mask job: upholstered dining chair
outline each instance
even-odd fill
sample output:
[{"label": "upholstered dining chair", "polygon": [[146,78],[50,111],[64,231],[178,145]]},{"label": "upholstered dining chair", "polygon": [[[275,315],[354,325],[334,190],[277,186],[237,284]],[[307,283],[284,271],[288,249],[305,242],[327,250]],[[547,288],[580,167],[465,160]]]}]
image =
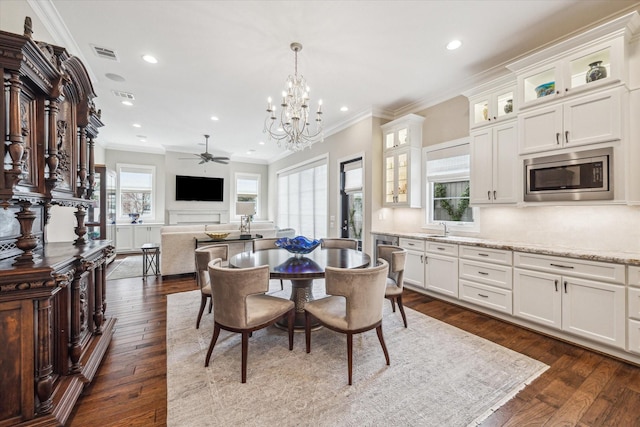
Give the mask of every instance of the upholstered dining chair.
[{"label": "upholstered dining chair", "polygon": [[396,302],[402,317],[405,329],[407,326],[407,322],[402,300],[403,288],[403,279],[407,253],[405,249],[398,246],[388,245],[377,245],[377,251],[378,257],[386,260],[389,265],[389,271],[386,283],[385,298],[390,300],[393,312],[397,311],[395,310]]},{"label": "upholstered dining chair", "polygon": [[327,297],[309,302],[305,304],[305,328],[306,350],[309,354],[311,350],[311,323],[314,318],[327,328],[347,335],[348,384],[352,385],[352,357],[353,335],[367,331],[375,328],[386,359],[386,365],[390,364],[389,355],[384,341],[382,329],[382,313],[386,283],[389,266],[383,259],[378,259],[378,266],[361,269],[350,269],[326,267],[325,272],[325,280]]},{"label": "upholstered dining chair", "polygon": [[354,239],[344,238],[322,238],[321,241],[321,248],[329,248],[352,249],[357,250],[358,246],[358,241]]},{"label": "upholstered dining chair", "polygon": [[295,310],[294,302],[286,299],[265,295],[269,287],[269,266],[263,266],[244,268],[220,268],[215,261],[210,262],[208,268],[211,279],[212,296],[214,308],[214,330],[205,361],[205,368],[209,365],[212,352],[220,333],[221,329],[242,334],[241,382],[245,383],[246,379],[248,348],[248,339],[252,332],[269,326],[286,315],[288,322],[289,350],[293,349],[293,342]]},{"label": "upholstered dining chair", "polygon": [[[254,239],[252,242],[252,246],[253,252],[261,251],[265,250],[280,249],[276,244],[277,238],[262,238],[258,239]],[[281,278],[280,281],[281,290],[285,289],[283,288],[283,281]]]},{"label": "upholstered dining chair", "polygon": [[220,266],[224,262],[228,261],[228,245],[224,244],[218,244],[197,248],[195,251],[196,281],[201,291],[201,302],[197,318],[196,329],[198,328],[208,299],[209,302],[209,314],[212,310],[211,290],[208,268],[208,264],[213,260],[220,259]]}]

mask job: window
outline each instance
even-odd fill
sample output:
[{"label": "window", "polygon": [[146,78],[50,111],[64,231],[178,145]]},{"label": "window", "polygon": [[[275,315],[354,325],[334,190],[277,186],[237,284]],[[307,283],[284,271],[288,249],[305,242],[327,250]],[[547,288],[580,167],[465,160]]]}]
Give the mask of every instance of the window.
[{"label": "window", "polygon": [[427,213],[427,223],[444,222],[467,225],[472,225],[474,221],[474,210],[469,206],[470,184],[469,177],[470,169],[469,143],[465,140],[458,140],[426,148],[426,164],[427,198],[428,202]]},{"label": "window", "polygon": [[139,214],[140,218],[151,219],[155,218],[155,212],[154,208],[155,202],[154,192],[155,184],[155,166],[137,165],[129,165],[119,164],[117,168],[119,185],[118,190],[118,216],[121,218],[127,218],[132,214]]},{"label": "window", "polygon": [[[236,173],[235,176],[236,202],[253,202],[255,205],[256,216],[259,216],[260,211],[259,202],[260,176],[259,174],[252,174]],[[237,218],[241,215],[236,214]],[[232,204],[235,208],[235,203]]]},{"label": "window", "polygon": [[278,227],[295,229],[297,235],[303,235],[309,238],[316,238],[327,237],[327,158],[323,158],[277,173]]}]

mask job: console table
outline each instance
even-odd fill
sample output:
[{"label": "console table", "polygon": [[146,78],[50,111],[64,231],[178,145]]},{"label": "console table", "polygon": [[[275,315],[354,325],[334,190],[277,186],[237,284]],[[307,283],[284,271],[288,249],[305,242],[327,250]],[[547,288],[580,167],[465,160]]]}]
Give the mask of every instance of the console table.
[{"label": "console table", "polygon": [[204,244],[210,244],[230,242],[241,242],[243,241],[248,242],[252,242],[253,240],[263,238],[263,235],[259,234],[253,234],[249,237],[241,238],[238,236],[233,237],[229,237],[222,239],[215,239],[208,237],[200,238],[202,237],[195,237],[195,249]]}]

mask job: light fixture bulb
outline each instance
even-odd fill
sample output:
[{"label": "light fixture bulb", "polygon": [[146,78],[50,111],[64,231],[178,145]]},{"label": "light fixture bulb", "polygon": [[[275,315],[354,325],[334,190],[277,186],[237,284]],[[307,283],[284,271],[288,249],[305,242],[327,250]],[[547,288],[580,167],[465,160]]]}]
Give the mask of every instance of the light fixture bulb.
[{"label": "light fixture bulb", "polygon": [[456,39],[449,42],[446,47],[449,50],[454,50],[459,48],[460,46],[461,48],[462,42],[459,40]]}]

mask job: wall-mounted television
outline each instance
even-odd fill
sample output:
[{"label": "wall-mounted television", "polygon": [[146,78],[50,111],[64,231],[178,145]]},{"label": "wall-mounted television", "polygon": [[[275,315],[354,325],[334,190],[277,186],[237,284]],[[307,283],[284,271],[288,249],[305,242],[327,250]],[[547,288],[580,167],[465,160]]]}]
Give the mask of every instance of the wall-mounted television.
[{"label": "wall-mounted television", "polygon": [[204,201],[223,202],[224,178],[203,177],[176,175],[176,194],[175,192],[176,201]]}]

